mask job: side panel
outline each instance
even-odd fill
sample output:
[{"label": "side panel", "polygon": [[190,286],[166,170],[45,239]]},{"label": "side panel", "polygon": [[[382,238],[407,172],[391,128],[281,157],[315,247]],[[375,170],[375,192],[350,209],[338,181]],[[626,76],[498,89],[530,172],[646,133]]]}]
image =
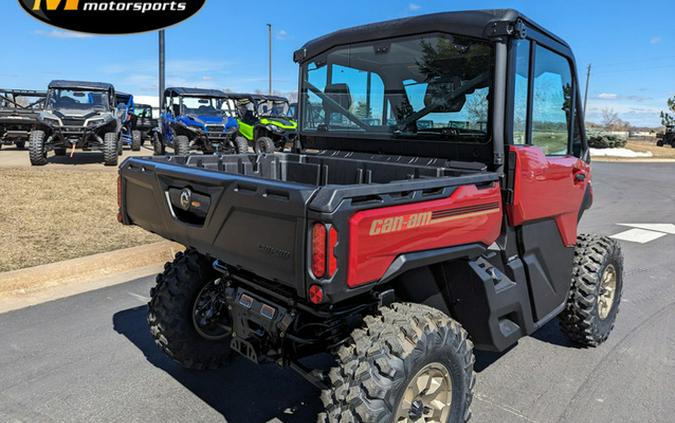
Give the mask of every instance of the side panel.
[{"label": "side panel", "polygon": [[506,209],[512,226],[519,226],[527,222],[549,218],[554,219],[563,241],[564,245],[570,247],[575,245],[577,232],[577,222],[587,185],[590,180],[590,166],[579,158],[570,155],[564,156],[545,156],[539,147],[527,145],[510,146],[511,155],[515,157],[515,170],[513,186],[513,197],[512,204]]},{"label": "side panel", "polygon": [[499,236],[502,220],[501,191],[498,183],[493,183],[488,188],[480,189],[474,185],[461,186],[448,198],[358,212],[351,217],[349,223],[349,248],[347,285],[352,288],[381,278],[398,255],[405,253],[460,245],[472,243],[492,244]]}]

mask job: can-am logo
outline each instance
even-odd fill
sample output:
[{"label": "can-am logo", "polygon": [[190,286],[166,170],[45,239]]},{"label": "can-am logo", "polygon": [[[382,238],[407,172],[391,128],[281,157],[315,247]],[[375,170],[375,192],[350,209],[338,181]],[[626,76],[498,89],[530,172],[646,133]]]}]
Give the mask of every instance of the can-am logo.
[{"label": "can-am logo", "polygon": [[124,34],[137,33],[158,30],[181,22],[196,14],[205,4],[206,0],[94,0],[19,0],[19,4],[31,15],[43,22],[67,30],[89,33],[102,34]]}]

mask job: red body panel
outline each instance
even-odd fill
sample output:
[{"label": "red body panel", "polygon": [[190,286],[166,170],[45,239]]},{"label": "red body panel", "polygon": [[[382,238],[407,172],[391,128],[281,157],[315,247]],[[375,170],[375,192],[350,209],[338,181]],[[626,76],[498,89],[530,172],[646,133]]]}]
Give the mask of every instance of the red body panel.
[{"label": "red body panel", "polygon": [[348,287],[354,287],[380,279],[397,256],[404,253],[434,249],[473,243],[492,244],[500,234],[502,218],[501,195],[499,184],[495,183],[488,188],[480,189],[472,185],[459,187],[449,198],[357,212],[350,219],[349,230]]},{"label": "red body panel", "polygon": [[[569,247],[575,245],[577,234],[577,219],[583,200],[585,189],[590,180],[590,166],[579,158],[572,156],[545,156],[540,148],[535,146],[524,145],[510,147],[512,152],[516,154],[514,190],[513,204],[506,208],[511,225],[518,226],[526,222],[547,218],[554,218],[564,244]],[[585,174],[585,178],[581,180],[576,180],[579,173]]]}]

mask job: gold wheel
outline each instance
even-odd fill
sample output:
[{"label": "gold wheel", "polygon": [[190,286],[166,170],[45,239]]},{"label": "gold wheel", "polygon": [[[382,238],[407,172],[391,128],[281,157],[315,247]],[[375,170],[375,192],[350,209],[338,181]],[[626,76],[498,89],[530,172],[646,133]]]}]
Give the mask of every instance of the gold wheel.
[{"label": "gold wheel", "polygon": [[415,375],[407,386],[398,408],[395,422],[400,423],[446,423],[451,412],[452,399],[452,379],[446,367],[440,363],[434,362],[425,366]]},{"label": "gold wheel", "polygon": [[598,299],[598,315],[601,320],[603,320],[607,318],[612,308],[616,291],[617,283],[617,274],[614,266],[610,264],[605,269],[602,276],[600,286],[600,291]]}]

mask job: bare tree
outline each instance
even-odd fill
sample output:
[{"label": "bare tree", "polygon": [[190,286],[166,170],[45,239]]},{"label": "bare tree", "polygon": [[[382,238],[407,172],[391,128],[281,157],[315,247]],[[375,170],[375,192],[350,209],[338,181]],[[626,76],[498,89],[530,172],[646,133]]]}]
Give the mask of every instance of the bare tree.
[{"label": "bare tree", "polygon": [[609,108],[603,108],[601,112],[602,114],[602,124],[605,128],[610,130],[614,129],[621,120],[619,117],[618,113],[614,112],[614,110]]},{"label": "bare tree", "polygon": [[474,124],[478,124],[487,122],[488,109],[487,94],[487,90],[477,90],[474,94],[469,97],[466,105],[468,117],[470,122]]}]

